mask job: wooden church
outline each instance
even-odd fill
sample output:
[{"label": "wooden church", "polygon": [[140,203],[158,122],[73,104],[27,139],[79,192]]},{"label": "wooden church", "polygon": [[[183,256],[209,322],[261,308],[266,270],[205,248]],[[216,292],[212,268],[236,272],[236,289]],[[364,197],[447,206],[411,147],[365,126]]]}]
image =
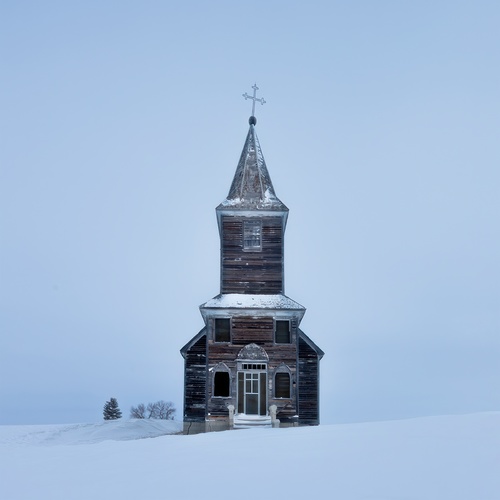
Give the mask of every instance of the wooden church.
[{"label": "wooden church", "polygon": [[220,294],[199,306],[205,325],[181,350],[184,361],[184,433],[193,433],[242,427],[315,425],[319,424],[319,363],[324,353],[299,327],[306,309],[284,294],[284,236],[289,210],[276,196],[255,131],[256,120],[252,113],[249,130],[228,196],[216,209],[220,238],[221,257]]}]

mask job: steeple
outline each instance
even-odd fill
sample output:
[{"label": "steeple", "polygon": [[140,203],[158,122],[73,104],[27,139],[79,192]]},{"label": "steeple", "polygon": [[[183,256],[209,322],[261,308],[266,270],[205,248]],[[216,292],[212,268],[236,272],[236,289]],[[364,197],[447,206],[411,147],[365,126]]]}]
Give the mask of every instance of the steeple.
[{"label": "steeple", "polygon": [[276,196],[255,130],[256,118],[252,115],[249,121],[249,129],[236,171],[227,198],[216,208],[221,244],[221,294],[284,294],[284,235],[289,210]]},{"label": "steeple", "polygon": [[218,211],[223,209],[250,210],[259,210],[288,211],[288,209],[277,197],[270,177],[255,130],[256,119],[252,115],[249,120],[250,126],[235,174],[227,197],[217,208]]}]

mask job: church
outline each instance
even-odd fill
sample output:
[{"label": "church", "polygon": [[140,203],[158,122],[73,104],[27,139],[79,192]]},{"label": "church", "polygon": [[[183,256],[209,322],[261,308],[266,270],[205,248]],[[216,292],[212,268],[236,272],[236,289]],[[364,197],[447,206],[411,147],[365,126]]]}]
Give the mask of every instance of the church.
[{"label": "church", "polygon": [[253,100],[253,111],[249,121],[249,129],[235,174],[227,197],[216,209],[220,240],[220,294],[201,305],[200,310],[205,326],[180,350],[184,360],[184,405],[183,410],[184,430],[185,434],[257,426],[319,425],[319,363],[324,353],[299,327],[306,308],[284,294],[284,237],[289,210],[276,195],[256,134],[255,101],[264,101],[256,99],[254,86],[254,96],[243,95]]}]

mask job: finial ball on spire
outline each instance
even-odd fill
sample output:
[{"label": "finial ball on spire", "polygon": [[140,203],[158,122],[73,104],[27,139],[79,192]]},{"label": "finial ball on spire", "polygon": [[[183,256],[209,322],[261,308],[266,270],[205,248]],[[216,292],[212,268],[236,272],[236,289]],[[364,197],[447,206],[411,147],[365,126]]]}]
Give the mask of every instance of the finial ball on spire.
[{"label": "finial ball on spire", "polygon": [[251,116],[249,119],[249,124],[252,125],[256,125],[256,123],[257,121],[255,116]]}]

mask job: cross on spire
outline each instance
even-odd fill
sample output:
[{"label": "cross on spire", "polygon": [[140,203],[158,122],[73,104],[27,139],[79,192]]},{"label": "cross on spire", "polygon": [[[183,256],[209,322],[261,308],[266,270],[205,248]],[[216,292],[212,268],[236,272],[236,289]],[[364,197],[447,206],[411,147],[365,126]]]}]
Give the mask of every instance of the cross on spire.
[{"label": "cross on spire", "polygon": [[247,93],[243,94],[243,96],[245,100],[250,99],[253,101],[252,106],[252,117],[254,117],[255,113],[255,103],[256,101],[261,103],[261,105],[265,104],[267,102],[262,98],[256,98],[256,91],[259,90],[259,89],[255,83],[252,87],[253,91],[253,96],[248,95]]}]

